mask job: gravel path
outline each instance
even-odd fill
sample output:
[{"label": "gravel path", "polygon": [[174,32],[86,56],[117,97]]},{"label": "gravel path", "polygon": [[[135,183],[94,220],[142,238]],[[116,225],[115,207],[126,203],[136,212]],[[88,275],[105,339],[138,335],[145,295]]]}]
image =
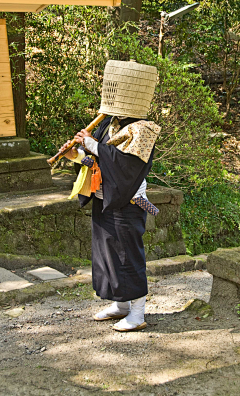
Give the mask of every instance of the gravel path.
[{"label": "gravel path", "polygon": [[17,318],[10,319],[6,314],[6,309],[0,312],[0,396],[37,396],[78,395],[85,396],[94,395],[185,396],[218,396],[239,396],[240,380],[240,323],[238,317],[224,318],[216,313],[204,319],[199,318],[197,313],[181,309],[188,300],[194,298],[209,300],[212,278],[206,271],[196,271],[151,279],[146,310],[147,328],[140,332],[120,333],[113,331],[111,327],[114,321],[94,322],[91,316],[107,304],[95,297],[90,285],[84,285],[76,289],[26,305],[22,315]]}]

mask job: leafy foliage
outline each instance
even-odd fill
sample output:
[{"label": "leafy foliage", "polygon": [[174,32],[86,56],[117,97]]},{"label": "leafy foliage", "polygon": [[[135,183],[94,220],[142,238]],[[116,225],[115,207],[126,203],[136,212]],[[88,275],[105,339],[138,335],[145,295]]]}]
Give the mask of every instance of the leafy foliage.
[{"label": "leafy foliage", "polygon": [[158,58],[157,64],[159,73],[159,82],[152,109],[151,116],[162,128],[161,134],[156,145],[156,156],[153,171],[154,175],[160,180],[170,185],[192,186],[200,188],[204,186],[216,183],[223,175],[217,141],[211,138],[211,134],[220,122],[218,110],[209,89],[204,85],[199,75],[190,72],[188,65],[173,62],[171,59],[167,59]]},{"label": "leafy foliage", "polygon": [[178,60],[189,62],[193,62],[204,67],[206,73],[218,72],[222,75],[223,83],[222,88],[226,98],[226,116],[230,109],[230,101],[233,93],[239,83],[240,73],[240,34],[236,35],[239,30],[240,2],[237,0],[215,0],[213,1],[203,0],[198,8],[180,19],[174,20],[174,29],[171,34],[171,41],[167,40],[170,46],[167,51],[173,50]]},{"label": "leafy foliage", "polygon": [[209,136],[215,124],[220,122],[217,108],[210,92],[203,84],[200,76],[190,72],[190,65],[175,63],[170,59],[160,59],[152,49],[143,46],[137,34],[129,34],[125,27],[114,28],[105,9],[98,7],[64,7],[54,6],[40,14],[34,14],[28,19],[27,40],[28,77],[27,82],[28,93],[27,97],[28,107],[28,132],[32,148],[50,155],[73,134],[91,121],[99,108],[103,69],[108,58],[115,59],[128,60],[132,58],[138,62],[157,66],[159,74],[159,82],[151,111],[150,117],[162,126],[162,132],[156,146],[157,150],[152,176],[157,177],[160,182],[166,185],[175,185],[200,187],[214,182],[221,177],[222,172],[219,152],[215,143]]},{"label": "leafy foliage", "polygon": [[162,10],[168,13],[172,12],[186,5],[186,1],[182,0],[158,0],[160,1],[152,0],[143,0],[142,7],[142,11],[145,15],[147,17],[155,17],[160,18],[160,14]]},{"label": "leafy foliage", "polygon": [[105,54],[102,50],[102,46],[105,39],[104,34],[105,26],[108,22],[107,14],[101,12],[100,8],[93,9],[86,7],[65,7],[53,6],[40,14],[32,14],[27,21],[27,53],[28,75],[27,81],[28,133],[31,144],[41,152],[53,154],[59,146],[78,130],[87,125],[95,115],[99,104],[102,68],[105,62]]},{"label": "leafy foliage", "polygon": [[185,196],[184,202],[181,207],[181,222],[183,235],[187,248],[188,253],[195,254],[212,251],[219,247],[239,246],[240,212],[240,193],[238,189],[226,183],[217,184],[211,188],[204,188],[200,191],[196,191],[188,192]]},{"label": "leafy foliage", "polygon": [[234,308],[237,310],[237,313],[240,317],[240,304],[236,304],[238,305]]}]

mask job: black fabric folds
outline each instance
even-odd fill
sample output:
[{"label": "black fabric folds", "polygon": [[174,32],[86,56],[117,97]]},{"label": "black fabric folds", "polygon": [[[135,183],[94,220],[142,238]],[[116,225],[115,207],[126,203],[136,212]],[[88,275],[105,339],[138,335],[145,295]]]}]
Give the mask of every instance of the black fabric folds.
[{"label": "black fabric folds", "polygon": [[102,211],[103,205],[103,201],[95,197],[93,198],[92,221],[92,263],[93,287],[97,295],[104,299],[123,302],[131,300],[145,296],[148,292],[146,273],[146,265],[143,241],[142,236],[145,230],[146,212],[136,205],[129,203],[121,209],[108,210]]},{"label": "black fabric folds", "polygon": [[[127,204],[138,190],[143,180],[148,174],[151,169],[154,149],[153,149],[149,160],[147,164],[136,156],[129,154],[123,153],[114,146],[113,145],[107,146],[106,143],[109,139],[108,132],[104,137],[102,141],[101,139],[103,133],[110,122],[112,117],[108,117],[104,119],[95,133],[94,136],[99,141],[98,150],[99,156],[98,160],[102,175],[103,198],[103,212],[107,209],[116,209],[121,208]],[[138,119],[128,118],[120,121],[121,128],[129,124],[138,121]],[[89,198],[85,196],[79,195],[79,199],[81,207],[90,201],[92,197]]]},{"label": "black fabric folds", "polygon": [[129,154],[123,153],[114,146],[112,145],[108,146],[104,144],[98,144],[99,164],[102,173],[103,199],[103,211],[107,209],[116,209],[124,207],[132,198],[149,172],[152,164],[153,150],[150,159],[147,164],[136,156]]},{"label": "black fabric folds", "polygon": [[[106,117],[101,123],[99,127],[97,129],[93,136],[97,139],[100,140],[103,133],[105,129],[109,124],[111,120],[112,117]],[[89,197],[79,194],[78,193],[78,197],[80,205],[81,208],[85,206],[86,204],[92,200],[93,196],[93,194]],[[79,147],[87,153],[85,154],[88,154],[87,150],[86,152],[83,146],[81,146]]]},{"label": "black fabric folds", "polygon": [[[147,164],[137,157],[130,154],[123,153],[112,145],[106,146],[109,137],[108,133],[102,138],[103,133],[110,122],[111,117],[104,119],[94,135],[98,140],[98,160],[102,175],[103,200],[96,198],[93,193],[92,224],[92,259],[93,287],[97,295],[104,299],[125,302],[145,296],[147,292],[146,263],[142,236],[145,230],[146,212],[138,206],[130,203],[131,198],[135,195],[143,180],[147,175],[152,165],[153,151]],[[84,207],[84,202],[88,202],[91,198],[79,195],[80,204]],[[124,124],[120,122],[122,127],[138,120],[134,119],[124,119]]]}]

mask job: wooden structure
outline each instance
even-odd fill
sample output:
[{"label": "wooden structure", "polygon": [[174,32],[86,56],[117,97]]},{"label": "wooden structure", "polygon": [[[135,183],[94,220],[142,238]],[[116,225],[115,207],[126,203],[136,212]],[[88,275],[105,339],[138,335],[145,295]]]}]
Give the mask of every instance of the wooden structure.
[{"label": "wooden structure", "polygon": [[[19,120],[19,117],[15,117],[10,65],[8,41],[6,22],[4,19],[0,19],[0,114],[0,193],[34,190],[48,188],[52,186],[51,170],[47,162],[48,157],[41,154],[38,154],[30,151],[29,141],[16,135],[16,124]],[[120,5],[121,0],[45,0],[43,5],[40,0],[10,0],[10,2],[3,2],[0,0],[0,12],[17,12],[24,17],[24,12],[39,12],[49,5],[53,4],[58,5],[63,5],[67,3],[68,5],[109,6],[116,6]],[[18,95],[17,99],[14,97],[15,100],[25,100],[25,96]],[[21,108],[21,117],[24,119],[25,115],[25,109]]]},{"label": "wooden structure", "polygon": [[49,5],[72,5],[105,6],[120,6],[122,0],[44,0],[44,4],[38,0],[10,0],[10,2],[3,2],[0,0],[0,11],[3,12],[40,12]]},{"label": "wooden structure", "polygon": [[9,57],[8,42],[6,25],[6,21],[4,19],[0,19],[0,88],[1,92],[0,99],[0,137],[11,136],[16,136],[15,120],[12,89],[11,77],[10,62]]},{"label": "wooden structure", "polygon": [[[6,25],[6,21],[4,19],[0,19],[0,90],[1,94],[0,99],[0,137],[9,137],[16,136],[16,131],[14,109],[11,79],[10,63],[9,58],[8,41]],[[0,12],[40,12],[49,5],[53,4],[56,5],[73,5],[106,6],[119,6],[122,0],[44,0],[44,4],[42,4],[41,0],[10,0],[10,2],[5,2],[0,0]]]}]

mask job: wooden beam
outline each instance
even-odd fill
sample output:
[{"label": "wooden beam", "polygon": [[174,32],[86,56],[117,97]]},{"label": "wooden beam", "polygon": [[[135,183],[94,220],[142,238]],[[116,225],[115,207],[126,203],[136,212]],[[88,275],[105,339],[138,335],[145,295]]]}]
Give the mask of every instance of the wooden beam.
[{"label": "wooden beam", "polygon": [[[36,4],[20,4],[4,3],[0,3],[0,11],[3,12],[38,12],[40,11],[47,6],[44,5]],[[39,8],[39,11],[38,10]]]},{"label": "wooden beam", "polygon": [[44,4],[40,5],[39,6],[36,10],[36,12],[40,12],[45,8],[48,6]]},{"label": "wooden beam", "polygon": [[0,1],[0,11],[3,12],[39,12],[49,5],[71,5],[104,6],[121,6],[121,0],[44,0],[44,4],[36,3],[36,1],[28,0],[23,0],[23,2],[20,0],[11,0],[11,2],[5,3]]},{"label": "wooden beam", "polygon": [[31,4],[37,4],[42,5],[40,4],[49,5],[93,5],[93,3],[97,3],[100,5],[105,5],[105,3],[109,3],[113,4],[113,0],[44,0],[44,3],[38,2],[30,0],[12,0],[8,3],[1,2],[1,0],[0,1],[0,7],[2,3],[3,4]]}]

